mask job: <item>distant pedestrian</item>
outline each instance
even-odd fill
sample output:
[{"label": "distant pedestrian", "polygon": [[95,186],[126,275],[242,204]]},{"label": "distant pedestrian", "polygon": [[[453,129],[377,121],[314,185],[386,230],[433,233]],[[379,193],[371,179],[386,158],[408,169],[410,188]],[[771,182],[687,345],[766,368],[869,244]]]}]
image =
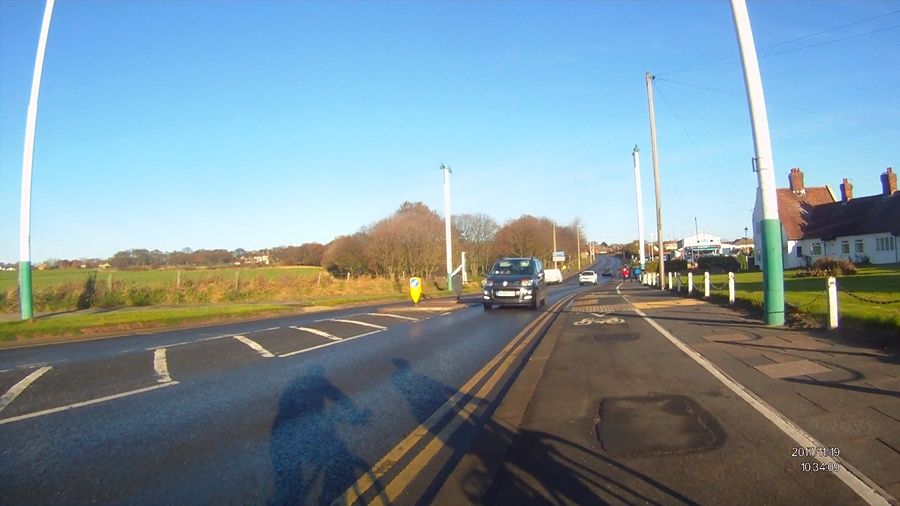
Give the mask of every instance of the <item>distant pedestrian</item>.
[{"label": "distant pedestrian", "polygon": [[622,279],[627,281],[628,280],[630,271],[628,266],[623,266],[622,271]]}]

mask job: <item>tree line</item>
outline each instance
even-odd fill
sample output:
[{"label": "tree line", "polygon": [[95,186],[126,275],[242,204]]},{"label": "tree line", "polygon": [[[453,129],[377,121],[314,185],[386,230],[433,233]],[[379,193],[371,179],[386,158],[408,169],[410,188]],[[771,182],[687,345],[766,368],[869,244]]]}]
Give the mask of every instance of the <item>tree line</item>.
[{"label": "tree line", "polygon": [[[262,259],[268,259],[268,265],[299,265],[322,266],[335,275],[366,275],[398,278],[416,275],[429,278],[445,275],[445,227],[443,217],[422,202],[405,202],[393,214],[364,227],[354,234],[339,236],[328,244],[308,243],[297,246],[281,246],[262,250],[190,249],[166,252],[158,250],[134,249],[119,251],[108,259],[48,260],[45,266],[52,268],[81,267],[95,268],[105,264],[116,269],[150,269],[199,266],[212,267],[266,263]],[[567,225],[554,224],[549,218],[524,215],[501,224],[483,212],[453,215],[451,230],[454,267],[460,263],[460,252],[466,252],[468,272],[481,273],[488,269],[498,256],[533,256],[542,259],[546,265],[552,264],[554,226],[556,237],[556,251],[565,251],[573,260],[578,249],[576,241],[580,234],[583,252],[587,249],[582,224],[578,219]]]}]

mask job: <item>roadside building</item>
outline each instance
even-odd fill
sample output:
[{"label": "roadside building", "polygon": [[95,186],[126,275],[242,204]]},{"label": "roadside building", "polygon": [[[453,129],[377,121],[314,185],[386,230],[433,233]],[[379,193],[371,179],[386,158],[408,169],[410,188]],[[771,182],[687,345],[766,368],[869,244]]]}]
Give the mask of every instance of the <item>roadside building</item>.
[{"label": "roadside building", "polygon": [[[782,225],[782,251],[785,268],[804,267],[823,257],[847,259],[857,263],[870,262],[874,264],[894,263],[900,261],[900,194],[897,190],[897,176],[889,166],[881,176],[882,193],[858,198],[854,196],[852,183],[845,177],[840,187],[841,195],[840,200],[828,185],[817,187],[805,187],[803,172],[798,168],[792,168],[789,177],[789,187],[777,189],[779,215]],[[761,244],[761,232],[759,225],[762,219],[761,203],[757,194],[757,202],[753,212],[754,242]],[[755,255],[757,265],[761,265],[761,252],[757,248]]]},{"label": "roadside building", "polygon": [[677,242],[677,249],[681,252],[681,256],[689,261],[691,261],[701,256],[718,255],[723,254],[721,237],[705,233],[700,233],[683,238]]}]

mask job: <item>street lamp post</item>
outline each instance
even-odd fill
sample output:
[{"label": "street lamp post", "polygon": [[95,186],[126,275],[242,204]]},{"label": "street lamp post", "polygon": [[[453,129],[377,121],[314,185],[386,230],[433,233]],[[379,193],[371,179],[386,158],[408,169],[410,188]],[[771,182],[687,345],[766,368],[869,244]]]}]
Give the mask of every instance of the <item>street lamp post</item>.
[{"label": "street lamp post", "polygon": [[450,178],[451,168],[442,164],[440,168],[444,173],[444,189],[445,211],[445,233],[446,255],[446,262],[447,284],[448,290],[453,290],[452,281],[452,257],[451,234],[451,214],[450,191]]},{"label": "street lamp post", "polygon": [[55,0],[47,0],[43,16],[37,49],[30,97],[27,110],[23,155],[20,218],[20,261],[19,265],[21,318],[26,321],[33,317],[32,283],[30,239],[31,189],[34,145],[40,85],[48,34]]}]

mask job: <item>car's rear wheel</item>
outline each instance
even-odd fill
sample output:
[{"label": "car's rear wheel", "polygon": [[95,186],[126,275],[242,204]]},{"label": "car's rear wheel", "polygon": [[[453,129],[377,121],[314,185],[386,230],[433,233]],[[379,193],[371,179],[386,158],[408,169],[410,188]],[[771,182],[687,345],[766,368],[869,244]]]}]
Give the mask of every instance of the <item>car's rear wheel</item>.
[{"label": "car's rear wheel", "polygon": [[484,302],[483,305],[484,310],[491,310],[492,308],[492,304],[487,302]]},{"label": "car's rear wheel", "polygon": [[538,293],[535,293],[534,297],[531,302],[530,308],[533,310],[537,310],[539,306],[539,302]]}]

